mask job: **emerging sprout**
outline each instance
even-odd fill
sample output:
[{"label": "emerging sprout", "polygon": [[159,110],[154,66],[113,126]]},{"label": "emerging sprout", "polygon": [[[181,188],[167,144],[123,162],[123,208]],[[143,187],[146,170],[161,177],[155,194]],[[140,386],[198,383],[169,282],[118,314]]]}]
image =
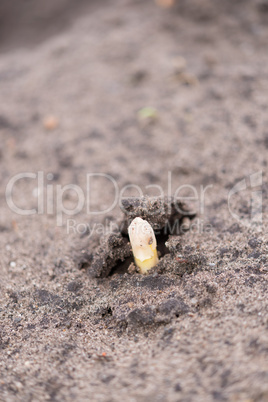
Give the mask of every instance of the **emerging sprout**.
[{"label": "emerging sprout", "polygon": [[156,246],[156,240],[154,232],[152,227],[147,221],[137,217],[131,223],[128,229],[129,236],[136,265],[139,267],[140,273],[145,274],[153,267],[159,262]]}]

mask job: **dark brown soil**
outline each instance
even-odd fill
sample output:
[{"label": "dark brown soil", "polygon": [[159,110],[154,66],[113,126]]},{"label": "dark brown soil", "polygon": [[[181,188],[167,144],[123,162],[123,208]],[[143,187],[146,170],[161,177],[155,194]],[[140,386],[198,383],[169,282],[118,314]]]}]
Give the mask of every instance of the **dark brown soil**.
[{"label": "dark brown soil", "polygon": [[[179,0],[172,8],[162,9],[152,0],[77,1],[59,0],[12,2],[5,0],[0,4],[0,178],[0,252],[0,401],[15,401],[203,401],[268,402],[268,248],[267,227],[268,75],[268,9],[266,1]],[[197,192],[184,188],[183,195],[196,198],[186,201],[191,207],[192,229],[169,237],[168,233],[158,235],[159,249],[162,253],[159,265],[144,277],[128,267],[132,261],[124,228],[106,241],[102,240],[101,225],[117,227],[124,217],[119,204],[105,214],[93,215],[84,207],[77,215],[66,215],[56,211],[56,193],[66,185],[76,184],[86,196],[87,174],[93,173],[111,175],[120,191],[128,184],[139,186],[145,196],[159,196],[160,186],[166,195],[173,195],[181,185],[192,185]],[[5,190],[12,177],[23,172],[33,173],[44,179],[44,212],[27,216],[13,212],[7,204]],[[114,187],[109,179],[99,176],[90,182],[90,211],[107,209],[114,201]],[[17,181],[14,187],[13,200],[20,209],[35,209],[41,198],[36,177]],[[65,208],[72,209],[78,204],[75,192],[66,190],[63,196]],[[228,209],[230,192],[238,182],[245,183],[246,189],[233,195]],[[262,225],[253,203],[262,196]],[[124,192],[124,197],[140,196],[135,187]]]}]

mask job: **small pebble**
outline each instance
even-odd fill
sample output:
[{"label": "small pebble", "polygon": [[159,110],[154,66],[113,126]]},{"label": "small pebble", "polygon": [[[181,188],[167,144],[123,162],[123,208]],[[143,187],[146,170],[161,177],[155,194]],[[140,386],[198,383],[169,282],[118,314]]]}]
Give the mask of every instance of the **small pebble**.
[{"label": "small pebble", "polygon": [[155,0],[156,4],[160,7],[165,8],[169,8],[173,6],[175,2],[175,0]]},{"label": "small pebble", "polygon": [[48,116],[44,118],[43,125],[46,130],[51,131],[57,128],[59,124],[59,123],[58,119],[54,116]]}]

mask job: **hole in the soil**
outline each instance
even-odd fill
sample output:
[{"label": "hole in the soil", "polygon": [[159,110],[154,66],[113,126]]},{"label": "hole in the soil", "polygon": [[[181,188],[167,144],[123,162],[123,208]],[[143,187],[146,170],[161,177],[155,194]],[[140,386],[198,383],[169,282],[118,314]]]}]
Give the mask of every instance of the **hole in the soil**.
[{"label": "hole in the soil", "polygon": [[130,256],[123,261],[119,261],[115,267],[112,270],[109,275],[110,276],[115,275],[113,274],[118,274],[122,275],[128,272],[128,268],[131,263],[135,261],[134,260],[132,256]]},{"label": "hole in the soil", "polygon": [[[114,275],[115,274],[120,274],[122,275],[128,272],[128,269],[129,265],[133,262],[134,264],[134,260],[133,256],[129,256],[131,257],[126,258],[123,262],[121,261],[114,267],[109,275],[110,276]],[[157,246],[157,250],[161,253],[160,257],[161,259],[164,255],[169,253],[169,251],[165,244],[168,239],[169,235],[164,233],[160,233],[159,235],[156,235]],[[126,237],[128,236],[123,236]]]},{"label": "hole in the soil", "polygon": [[111,307],[108,307],[102,314],[102,318],[104,318],[104,317],[112,315],[112,311]]},{"label": "hole in the soil", "polygon": [[91,253],[84,253],[82,256],[81,260],[79,261],[78,268],[81,269],[87,269],[92,261],[93,259],[93,254]]},{"label": "hole in the soil", "polygon": [[81,263],[79,266],[79,269],[83,270],[81,269],[87,269],[89,267],[89,263],[85,263],[87,262],[83,263],[85,262]]},{"label": "hole in the soil", "polygon": [[168,241],[169,235],[164,233],[160,233],[160,234],[156,236],[157,244],[157,250],[161,253],[161,257],[160,258],[164,256],[164,255],[169,253],[169,249],[166,247],[165,243]]}]

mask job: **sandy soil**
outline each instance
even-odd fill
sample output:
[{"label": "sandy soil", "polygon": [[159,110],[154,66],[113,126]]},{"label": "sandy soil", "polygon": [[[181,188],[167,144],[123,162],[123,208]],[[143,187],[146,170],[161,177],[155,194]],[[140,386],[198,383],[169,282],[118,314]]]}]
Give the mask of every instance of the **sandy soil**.
[{"label": "sandy soil", "polygon": [[[163,9],[151,1],[126,0],[77,2],[51,0],[25,3],[2,1],[0,8],[1,33],[0,46],[0,163],[1,167],[0,210],[1,281],[0,286],[0,401],[235,401],[268,402],[268,274],[267,221],[268,82],[267,75],[268,11],[266,1],[178,1],[173,8]],[[128,184],[136,184],[147,196],[159,195],[159,188],[145,187],[154,183],[171,195],[183,184],[196,188],[196,200],[190,200],[197,213],[190,231],[169,240],[171,253],[164,256],[167,237],[158,237],[162,254],[162,266],[146,276],[127,271],[131,258],[115,266],[108,276],[93,278],[91,263],[99,244],[98,224],[119,223],[124,216],[118,204],[106,214],[92,215],[84,208],[77,214],[60,216],[56,197],[65,185],[76,184],[86,196],[88,173],[100,173],[112,176],[120,191]],[[90,189],[90,212],[108,208],[114,201],[114,186],[105,178],[95,178]],[[13,202],[22,209],[36,208],[39,199],[39,214],[27,216],[15,213],[6,202],[5,190],[13,176],[24,172],[39,174],[39,191],[37,177],[20,180],[14,185]],[[74,208],[78,202],[74,191],[66,191],[62,196],[65,208]],[[247,188],[233,195],[228,209],[228,197],[232,188],[241,181]],[[259,215],[254,215],[262,195],[262,226]],[[44,190],[44,209],[42,213],[40,188]],[[137,191],[133,188],[123,194],[138,196]],[[209,186],[202,199],[202,186]]]}]

